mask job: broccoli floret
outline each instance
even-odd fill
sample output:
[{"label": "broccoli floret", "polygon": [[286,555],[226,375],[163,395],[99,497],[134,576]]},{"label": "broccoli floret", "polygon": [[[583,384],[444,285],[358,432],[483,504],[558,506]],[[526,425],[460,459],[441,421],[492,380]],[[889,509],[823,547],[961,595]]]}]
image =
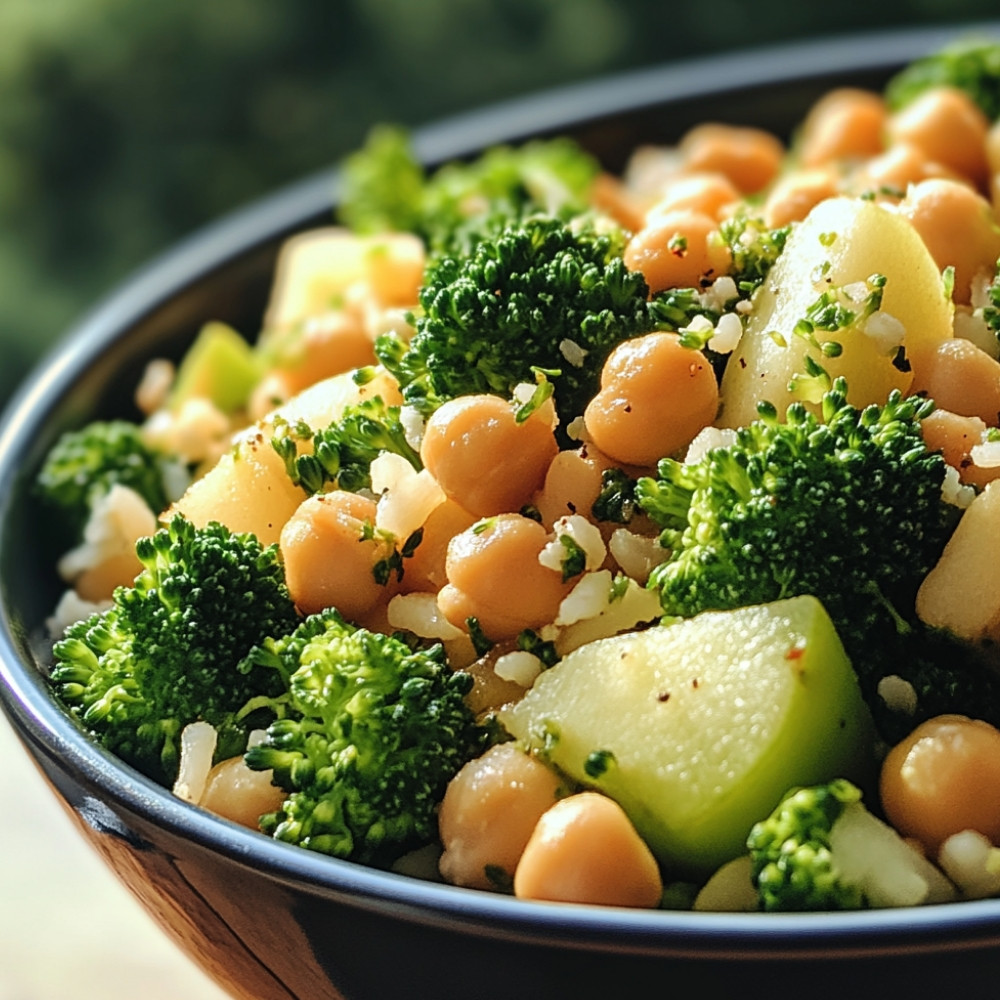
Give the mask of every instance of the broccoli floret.
[{"label": "broccoli floret", "polygon": [[[381,397],[374,397],[346,407],[340,417],[328,426],[315,432],[303,423],[293,424],[278,422],[271,444],[283,460],[291,480],[311,495],[329,488],[331,484],[336,488],[353,492],[371,487],[370,467],[373,460],[386,451],[402,456],[419,472],[423,467],[419,454],[408,441],[400,416],[400,407],[386,405]],[[299,442],[312,441],[312,451],[299,453]]]},{"label": "broccoli floret", "polygon": [[[919,621],[906,621],[895,615],[895,629],[884,627],[870,637],[867,647],[855,653],[862,693],[870,707],[877,730],[890,746],[900,741],[918,724],[939,715],[955,713],[981,719],[1000,727],[1000,652],[995,645],[968,642],[942,629],[928,626]],[[886,692],[881,685],[888,677],[892,686]]]},{"label": "broccoli floret", "polygon": [[731,264],[728,272],[735,282],[741,298],[748,298],[761,285],[783,249],[791,231],[791,226],[769,229],[762,220],[750,214],[744,209],[740,209],[734,215],[720,222],[719,233],[731,252]]},{"label": "broccoli floret", "polygon": [[400,383],[404,399],[425,414],[458,395],[480,392],[509,396],[518,383],[535,382],[535,369],[545,370],[553,383],[557,410],[565,424],[580,414],[598,388],[602,365],[616,343],[648,331],[654,326],[647,303],[648,287],[641,273],[629,271],[621,256],[622,236],[585,227],[577,231],[556,218],[537,216],[506,226],[496,238],[481,242],[466,256],[443,256],[429,264],[419,299],[422,310],[415,319],[416,331],[408,347],[389,334],[378,339],[375,353]]},{"label": "broccoli floret", "polygon": [[[687,617],[707,609],[725,609],[810,593],[822,601],[837,627],[873,711],[886,715],[875,690],[882,675],[901,672],[897,660],[918,650],[933,648],[922,646],[914,609],[916,589],[940,555],[958,514],[941,496],[946,468],[941,454],[926,449],[920,421],[934,408],[930,401],[893,393],[885,404],[858,410],[847,403],[843,379],[823,396],[820,416],[794,402],[782,422],[770,405],[762,404],[759,419],[737,431],[734,444],[709,450],[700,460],[688,465],[668,458],[660,461],[657,477],[642,477],[635,488],[639,506],[663,529],[659,540],[671,555],[651,573],[650,586],[658,588],[665,613]],[[983,693],[991,675],[952,662],[951,673],[962,670],[962,684]]]},{"label": "broccoli floret", "polygon": [[992,122],[1000,116],[1000,43],[972,40],[958,43],[914,61],[890,80],[885,90],[886,101],[891,110],[900,110],[926,90],[941,86],[949,86],[965,91]]},{"label": "broccoli floret", "polygon": [[254,535],[233,533],[216,522],[199,529],[178,514],[166,527],[136,544],[143,568],[132,587],[117,589],[110,608],[70,627],[55,647],[51,683],[61,702],[101,744],[156,780],[170,784],[178,769],[178,736],[186,724],[203,719],[219,730],[219,759],[243,752],[248,732],[262,721],[255,709],[260,706],[269,722],[268,701],[283,694],[283,685],[274,671],[237,668],[245,654],[268,635],[286,633],[299,621],[287,590],[276,544],[264,549]]},{"label": "broccoli floret", "polygon": [[760,908],[766,911],[816,911],[916,905],[954,898],[954,891],[945,877],[894,831],[864,807],[860,790],[842,778],[828,783],[790,791],[769,817],[753,826],[747,842],[751,860],[751,878],[757,890]]},{"label": "broccoli floret", "polygon": [[436,807],[449,780],[465,762],[483,750],[485,730],[477,725],[463,698],[473,683],[470,675],[449,669],[440,646],[413,651],[402,640],[351,626],[332,608],[307,618],[291,636],[265,642],[247,657],[251,669],[271,669],[288,680],[289,696],[285,717],[271,723],[265,740],[250,749],[244,759],[253,770],[273,769],[273,781],[290,793],[280,810],[261,819],[261,829],[275,838],[338,857],[384,866],[411,848],[432,841],[436,833]]},{"label": "broccoli floret", "polygon": [[410,231],[422,237],[433,252],[451,249],[468,240],[466,230],[488,229],[492,218],[517,219],[535,211],[569,215],[577,214],[587,208],[587,195],[599,169],[597,162],[568,137],[533,141],[516,148],[508,146],[493,147],[471,163],[450,162],[428,175],[415,156],[406,131],[390,126],[380,126],[372,131],[364,147],[346,160],[340,218],[358,232]]},{"label": "broccoli floret", "polygon": [[67,432],[58,439],[46,456],[36,482],[36,490],[42,501],[56,511],[62,527],[60,540],[72,544],[79,540],[94,504],[116,484],[126,486],[138,493],[156,514],[165,509],[171,499],[167,483],[171,468],[178,463],[146,443],[138,426],[124,420],[94,421],[80,429]]},{"label": "broccoli floret", "polygon": [[672,553],[653,573],[666,612],[689,616],[704,610],[759,604],[808,592],[819,598],[835,620],[851,619],[857,605],[870,606],[873,593],[892,594],[915,587],[936,561],[949,532],[949,509],[941,494],[946,468],[942,455],[927,450],[919,426],[934,404],[893,393],[885,405],[857,409],[846,402],[846,384],[841,379],[823,396],[821,417],[793,402],[782,421],[769,403],[761,405],[759,419],[736,431],[735,443],[709,450],[698,462],[687,464],[667,458],[659,462],[657,478],[640,477],[636,489],[639,504],[662,529],[661,544]]},{"label": "broccoli floret", "polygon": [[982,309],[982,316],[987,328],[994,337],[1000,340],[1000,261],[996,261],[993,277],[986,291],[987,304]]}]

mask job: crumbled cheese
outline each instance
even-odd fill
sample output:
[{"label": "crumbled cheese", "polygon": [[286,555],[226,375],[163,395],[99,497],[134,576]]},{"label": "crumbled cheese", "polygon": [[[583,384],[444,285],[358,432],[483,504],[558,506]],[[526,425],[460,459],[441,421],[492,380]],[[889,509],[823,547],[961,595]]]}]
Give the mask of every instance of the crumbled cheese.
[{"label": "crumbled cheese", "polygon": [[717,428],[713,426],[709,426],[702,429],[691,442],[685,455],[684,464],[694,464],[700,461],[710,450],[717,448],[728,447],[736,443],[737,435],[735,429],[727,428]]},{"label": "crumbled cheese", "polygon": [[586,443],[592,440],[588,432],[585,424],[584,417],[580,415],[571,420],[567,425],[565,429],[568,437],[573,440]]},{"label": "crumbled cheese", "polygon": [[384,451],[371,461],[370,468],[371,487],[374,493],[378,495],[388,490],[400,487],[410,478],[416,475],[416,471],[408,460],[397,453]]},{"label": "crumbled cheese", "polygon": [[425,522],[430,513],[446,499],[444,492],[428,470],[424,469],[418,473],[406,459],[393,453],[383,452],[370,464],[373,491],[378,495],[375,521],[376,527],[404,541]]},{"label": "crumbled cheese", "polygon": [[601,570],[597,572],[585,573],[561,603],[554,622],[558,626],[569,625],[600,614],[608,608],[613,576],[609,570]]},{"label": "crumbled cheese", "polygon": [[965,899],[983,899],[1000,895],[1000,847],[994,846],[987,837],[977,831],[967,830],[952,835],[945,840],[939,849],[938,862],[946,874],[956,885]]},{"label": "crumbled cheese", "polygon": [[850,301],[856,303],[862,303],[868,298],[869,292],[869,288],[866,282],[862,281],[858,281],[841,286],[840,292]]},{"label": "crumbled cheese", "polygon": [[172,790],[175,796],[197,805],[204,794],[217,743],[217,733],[214,727],[206,721],[197,721],[184,727],[180,736],[179,771]]},{"label": "crumbled cheese", "polygon": [[905,328],[901,321],[891,315],[878,310],[865,320],[861,329],[862,333],[874,343],[880,354],[885,355],[891,355],[902,345],[905,337]]},{"label": "crumbled cheese", "polygon": [[608,545],[609,552],[624,573],[641,584],[645,584],[654,568],[669,557],[669,551],[661,546],[657,538],[641,535],[624,528],[617,528],[612,532]]},{"label": "crumbled cheese", "polygon": [[[574,649],[592,641],[626,632],[660,619],[662,611],[657,593],[638,584],[635,580],[629,579],[624,594],[614,600],[610,600],[610,585],[605,600],[605,610],[598,614],[578,621],[563,628],[554,638],[558,655],[564,656]],[[543,629],[542,639],[548,638]]]},{"label": "crumbled cheese", "polygon": [[148,416],[165,405],[176,374],[176,369],[173,363],[165,359],[154,359],[148,363],[137,387],[134,398],[137,406],[142,413]]},{"label": "crumbled cheese", "polygon": [[[135,491],[120,484],[116,484],[94,504],[85,527],[81,544],[64,555],[57,564],[58,573],[67,582],[75,581],[81,574],[114,559],[134,554],[136,539],[155,533],[157,527],[156,516],[141,496]],[[142,568],[136,560],[136,573]]]},{"label": "crumbled cheese", "polygon": [[975,498],[976,494],[974,487],[961,483],[959,471],[952,466],[946,466],[945,474],[942,485],[942,498],[944,502],[961,509],[966,509]]},{"label": "crumbled cheese", "polygon": [[395,595],[389,602],[387,609],[388,622],[393,628],[408,631],[422,638],[435,639],[446,641],[457,639],[464,634],[449,622],[439,609],[435,594],[416,592],[415,593]]},{"label": "crumbled cheese", "polygon": [[973,446],[970,451],[970,457],[974,465],[983,469],[990,469],[1000,467],[1000,441],[994,440],[987,440]]},{"label": "crumbled cheese", "polygon": [[738,298],[738,289],[735,281],[731,275],[723,275],[714,281],[700,296],[700,301],[704,306],[717,312],[723,312],[732,302]]},{"label": "crumbled cheese", "polygon": [[400,407],[399,418],[404,434],[405,440],[415,451],[419,452],[426,428],[426,422],[421,413],[413,405],[405,404]]},{"label": "crumbled cheese", "polygon": [[734,351],[742,338],[743,328],[741,320],[735,312],[727,312],[720,317],[715,327],[715,332],[708,342],[708,347],[715,352],[722,354],[727,354]]},{"label": "crumbled cheese", "polygon": [[607,555],[607,549],[599,528],[581,515],[575,514],[559,518],[553,524],[554,539],[545,545],[538,556],[539,563],[547,568],[561,572],[566,555],[566,548],[560,540],[563,536],[568,536],[585,554],[585,570],[593,570],[599,568]]},{"label": "crumbled cheese", "polygon": [[230,447],[232,428],[229,418],[208,400],[200,397],[194,397],[185,401],[176,412],[164,409],[158,410],[149,417],[143,426],[143,433],[146,440],[163,452],[180,456],[190,464],[217,460]]},{"label": "crumbled cheese", "polygon": [[574,367],[580,368],[584,365],[588,352],[574,341],[568,338],[564,338],[558,345],[560,353],[567,362]]},{"label": "crumbled cheese", "polygon": [[877,693],[889,710],[910,716],[914,714],[917,708],[917,697],[916,692],[911,683],[897,675],[889,675],[881,679],[877,687]]},{"label": "crumbled cheese", "polygon": [[529,651],[516,650],[498,657],[494,666],[494,672],[499,679],[515,683],[524,688],[530,687],[542,671],[544,666],[541,660]]},{"label": "crumbled cheese", "polygon": [[714,329],[712,322],[704,315],[696,314],[686,326],[681,329],[680,333],[688,333],[697,334],[706,333],[710,330]]}]

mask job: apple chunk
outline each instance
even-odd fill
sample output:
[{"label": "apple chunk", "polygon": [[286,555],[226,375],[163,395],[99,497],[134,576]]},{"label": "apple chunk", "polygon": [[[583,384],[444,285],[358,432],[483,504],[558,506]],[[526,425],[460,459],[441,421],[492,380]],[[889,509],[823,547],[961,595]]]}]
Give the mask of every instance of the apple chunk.
[{"label": "apple chunk", "polygon": [[[278,420],[290,423],[304,422],[313,429],[324,428],[340,417],[346,407],[380,395],[390,406],[399,401],[398,390],[392,378],[379,368],[374,378],[359,385],[354,381],[354,372],[341,373],[314,384],[238,435],[231,448],[167,510],[165,519],[179,512],[200,527],[211,521],[219,521],[232,531],[253,532],[264,545],[278,541],[283,526],[307,494],[289,478],[283,461],[270,444]],[[310,442],[303,442],[303,449],[311,447]]]},{"label": "apple chunk", "polygon": [[916,610],[920,619],[929,625],[947,629],[962,638],[973,641],[988,639],[1000,640],[1000,480],[988,484],[967,509],[937,563],[922,583],[917,595]]},{"label": "apple chunk", "polygon": [[[805,373],[807,357],[834,377],[843,376],[848,382],[848,399],[855,407],[884,402],[892,389],[907,390],[913,375],[895,366],[896,339],[883,337],[887,330],[898,330],[907,359],[916,367],[945,340],[952,337],[953,308],[937,265],[915,229],[906,219],[878,204],[858,199],[832,198],[820,203],[793,232],[763,285],[756,291],[743,337],[721,380],[721,426],[740,427],[756,418],[758,401],[767,400],[781,413],[796,399],[814,404],[788,387],[792,379]],[[859,289],[876,273],[886,278],[879,308],[870,319],[832,330],[818,329],[817,340],[838,343],[842,351],[838,357],[826,357],[811,340],[795,331],[823,294]],[[850,307],[859,314],[860,301]]]},{"label": "apple chunk", "polygon": [[673,873],[701,877],[743,852],[752,823],[768,815],[790,787],[821,782],[840,775],[866,781],[872,752],[871,721],[853,671],[827,613],[815,598],[804,596],[764,605],[702,614],[686,621],[601,640],[577,649],[540,677],[521,701],[500,711],[501,721],[518,740],[542,753],[569,776],[618,800],[663,866]]}]

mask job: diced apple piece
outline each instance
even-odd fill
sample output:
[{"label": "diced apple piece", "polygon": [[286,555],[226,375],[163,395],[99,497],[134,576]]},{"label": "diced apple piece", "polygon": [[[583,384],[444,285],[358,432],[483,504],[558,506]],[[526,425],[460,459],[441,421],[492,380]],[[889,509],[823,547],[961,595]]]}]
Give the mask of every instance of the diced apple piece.
[{"label": "diced apple piece", "polygon": [[203,476],[194,482],[185,493],[167,512],[166,518],[178,511],[200,527],[212,520],[221,522],[232,531],[252,531],[265,545],[278,540],[282,527],[305,497],[301,488],[293,484],[281,459],[270,443],[278,419],[294,423],[301,420],[314,429],[323,428],[338,418],[347,406],[378,395],[391,404],[399,400],[395,381],[382,370],[376,370],[375,376],[363,385],[357,385],[351,372],[333,376],[303,391],[238,436],[233,447]]},{"label": "diced apple piece", "polygon": [[836,332],[817,331],[818,339],[840,342],[843,351],[838,358],[824,357],[806,338],[795,333],[796,326],[824,291],[866,282],[875,273],[887,278],[878,315],[900,322],[904,333],[902,344],[913,366],[952,334],[953,303],[946,297],[941,273],[919,235],[909,222],[881,204],[855,199],[835,198],[820,203],[793,232],[767,279],[754,296],[746,330],[740,344],[727,366],[721,385],[721,426],[738,427],[756,419],[758,402],[768,400],[782,413],[796,397],[787,387],[792,377],[805,373],[805,359],[809,355],[833,377],[844,376],[848,380],[849,400],[857,406],[883,402],[893,388],[907,390],[912,376],[893,365],[894,350],[879,337],[870,335],[879,325],[861,324]]},{"label": "diced apple piece", "polygon": [[277,541],[282,527],[305,497],[303,491],[290,480],[282,460],[270,443],[270,434],[258,425],[241,434],[236,444],[202,477],[194,482],[185,493],[164,515],[166,520],[175,513],[181,513],[200,528],[212,521],[219,521],[234,532],[253,532],[264,545]]},{"label": "diced apple piece", "polygon": [[378,396],[388,405],[399,405],[402,401],[396,381],[380,367],[375,369],[373,377],[361,386],[355,382],[353,371],[334,375],[305,389],[288,400],[263,419],[262,423],[272,424],[279,418],[291,423],[302,421],[312,428],[319,429],[327,426],[340,417],[346,407]]},{"label": "diced apple piece", "polygon": [[669,871],[701,878],[745,851],[745,840],[754,822],[769,814],[788,788],[853,775],[862,781],[871,761],[871,722],[854,673],[827,613],[815,598],[804,596],[760,606],[705,613],[686,621],[593,642],[574,651],[540,677],[520,702],[500,710],[501,721],[517,739],[547,755],[556,766],[585,785],[595,787],[619,801],[655,854]]},{"label": "diced apple piece", "polygon": [[226,324],[219,322],[210,322],[203,327],[181,362],[170,395],[170,407],[177,408],[189,398],[207,398],[223,413],[233,413],[245,406],[248,397],[260,375],[253,349],[239,333]]},{"label": "diced apple piece", "polygon": [[924,580],[917,594],[916,608],[918,616],[929,625],[948,629],[960,637],[970,640],[1000,639],[1000,483],[990,482],[966,510],[936,565]]}]

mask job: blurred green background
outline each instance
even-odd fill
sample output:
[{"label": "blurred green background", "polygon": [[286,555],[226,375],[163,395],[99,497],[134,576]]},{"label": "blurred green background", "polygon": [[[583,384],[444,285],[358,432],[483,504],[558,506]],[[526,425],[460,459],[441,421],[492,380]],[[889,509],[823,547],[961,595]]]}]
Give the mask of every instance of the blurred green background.
[{"label": "blurred green background", "polygon": [[811,5],[798,0],[728,0],[676,6],[663,0],[165,0],[1,0],[0,5],[0,402],[5,398],[35,357],[92,302],[142,262],[195,227],[269,189],[325,166],[356,146],[374,121],[392,121],[410,125],[538,88],[709,53],[797,38],[919,24],[963,24],[995,15],[995,0],[843,0],[837,5]]}]

